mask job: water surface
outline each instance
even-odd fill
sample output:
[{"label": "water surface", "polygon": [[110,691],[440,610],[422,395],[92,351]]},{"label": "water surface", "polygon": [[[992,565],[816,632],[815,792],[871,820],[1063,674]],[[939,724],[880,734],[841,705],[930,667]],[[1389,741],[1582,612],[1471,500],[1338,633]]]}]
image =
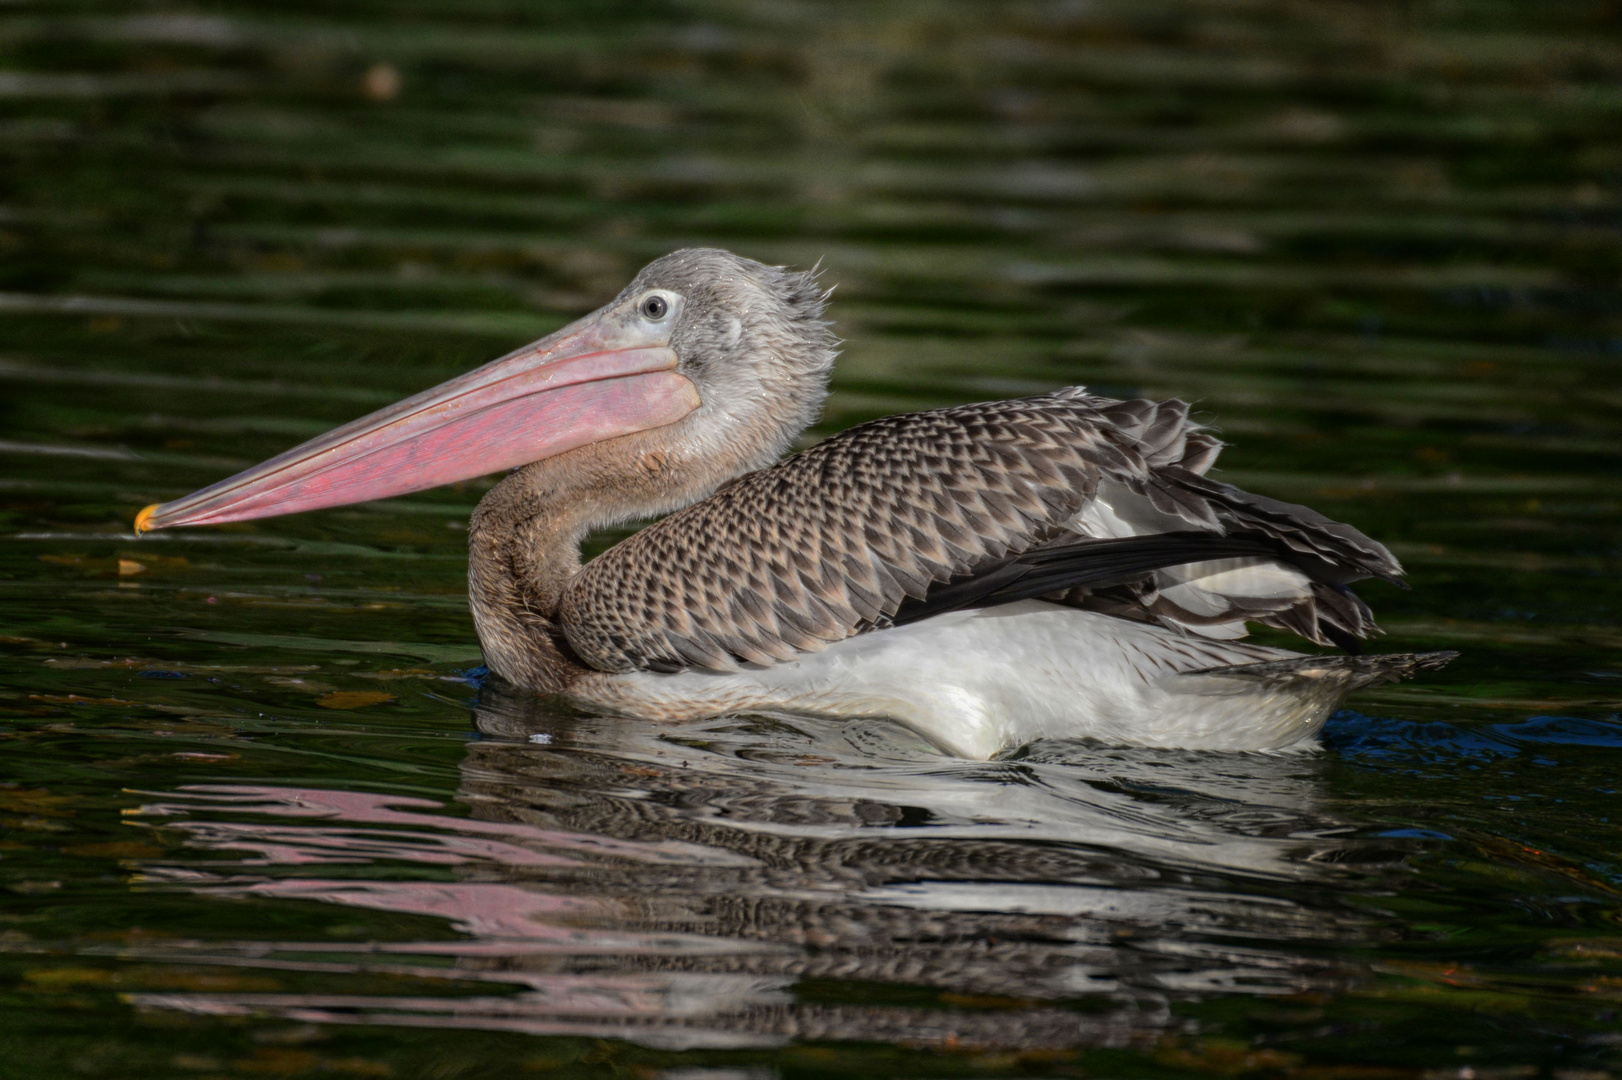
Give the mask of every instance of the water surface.
[{"label": "water surface", "polygon": [[[1603,1080],[1622,1069],[1622,660],[1622,25],[1606,4],[1200,2],[512,4],[500,0],[157,5],[21,2],[0,9],[0,1006],[5,1070],[21,1075],[241,1077],[1255,1075]],[[1422,683],[1358,696],[1311,755],[1208,755],[1043,742],[986,764],[944,759],[896,727],[735,717],[674,727],[572,714],[484,680],[463,594],[465,519],[489,481],[379,504],[134,540],[132,514],[513,348],[600,304],[659,253],[698,242],[826,271],[845,348],[820,436],[878,414],[1085,384],[1114,395],[1184,396],[1222,431],[1224,479],[1321,509],[1391,543],[1415,589],[1367,588],[1393,649],[1458,648],[1460,660]]]}]

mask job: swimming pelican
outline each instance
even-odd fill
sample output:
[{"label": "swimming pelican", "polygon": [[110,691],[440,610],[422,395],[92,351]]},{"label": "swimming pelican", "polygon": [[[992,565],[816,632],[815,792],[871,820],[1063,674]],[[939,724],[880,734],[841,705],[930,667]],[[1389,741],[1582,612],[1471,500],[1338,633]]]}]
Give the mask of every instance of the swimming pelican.
[{"label": "swimming pelican", "polygon": [[[763,265],[721,250],[684,249],[654,261],[608,306],[535,343],[181,499],[141,510],[136,531],[246,520],[388,497],[512,469],[479,503],[470,524],[470,604],[488,668],[516,685],[653,720],[760,711],[895,719],[950,753],[981,759],[1041,737],[1089,737],[1111,744],[1268,751],[1308,742],[1349,691],[1441,666],[1453,653],[1309,656],[1241,641],[1253,621],[1351,651],[1376,628],[1370,610],[1347,586],[1369,576],[1397,582],[1402,569],[1384,546],[1307,508],[1248,493],[1205,475],[1222,447],[1181,401],[1115,400],[1074,387],[1043,395],[891,416],[852,428],[780,461],[791,440],[818,416],[837,349],[815,274]],[[578,547],[592,528],[667,514],[583,566]]]}]

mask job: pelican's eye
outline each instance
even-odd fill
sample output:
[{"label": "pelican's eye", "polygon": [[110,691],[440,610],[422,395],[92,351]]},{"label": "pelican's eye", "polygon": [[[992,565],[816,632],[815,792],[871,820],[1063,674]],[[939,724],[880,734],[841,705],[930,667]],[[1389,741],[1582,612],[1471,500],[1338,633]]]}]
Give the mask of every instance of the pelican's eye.
[{"label": "pelican's eye", "polygon": [[662,296],[657,294],[652,294],[642,300],[639,309],[642,316],[652,321],[661,321],[668,315],[670,308],[669,302]]}]

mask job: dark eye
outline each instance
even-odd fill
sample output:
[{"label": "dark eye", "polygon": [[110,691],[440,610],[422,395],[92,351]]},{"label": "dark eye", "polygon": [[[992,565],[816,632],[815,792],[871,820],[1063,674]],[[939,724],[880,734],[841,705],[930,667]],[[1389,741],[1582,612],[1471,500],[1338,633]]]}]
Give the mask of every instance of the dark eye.
[{"label": "dark eye", "polygon": [[646,318],[655,321],[663,319],[669,312],[669,304],[663,297],[656,295],[651,295],[644,299],[640,307],[641,314]]}]

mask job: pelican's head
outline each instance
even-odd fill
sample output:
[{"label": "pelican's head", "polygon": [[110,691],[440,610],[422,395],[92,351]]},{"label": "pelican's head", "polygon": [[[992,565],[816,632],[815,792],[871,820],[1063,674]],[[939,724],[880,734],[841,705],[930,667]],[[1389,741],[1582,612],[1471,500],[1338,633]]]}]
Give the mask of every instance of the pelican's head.
[{"label": "pelican's head", "polygon": [[825,298],[812,273],[787,271],[714,249],[684,249],[656,260],[607,306],[547,337],[450,381],[336,429],[217,484],[172,502],[146,507],[136,519],[136,531],[238,521],[390,497],[540,462],[570,460],[579,472],[612,486],[614,468],[633,468],[652,454],[685,467],[669,470],[669,498],[656,501],[671,506],[774,459],[818,413],[837,344],[822,317]]}]

